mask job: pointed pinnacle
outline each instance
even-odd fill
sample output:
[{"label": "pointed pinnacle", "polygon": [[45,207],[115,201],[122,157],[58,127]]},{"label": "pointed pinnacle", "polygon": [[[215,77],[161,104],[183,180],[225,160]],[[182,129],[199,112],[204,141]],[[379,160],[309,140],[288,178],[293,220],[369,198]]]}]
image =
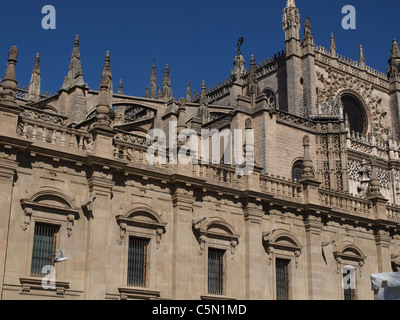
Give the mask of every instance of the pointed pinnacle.
[{"label": "pointed pinnacle", "polygon": [[363,47],[364,46],[360,45],[360,60],[359,58],[360,62],[366,63],[365,62],[365,58],[364,54]]},{"label": "pointed pinnacle", "polygon": [[287,4],[286,7],[288,8],[292,7],[296,7],[295,2],[295,0],[287,0]]},{"label": "pointed pinnacle", "polygon": [[394,39],[392,43],[391,56],[391,58],[400,58],[400,51],[399,46],[397,40],[398,39]]},{"label": "pointed pinnacle", "polygon": [[39,72],[40,70],[40,58],[39,53],[37,53],[34,64],[33,68],[33,72]]},{"label": "pointed pinnacle", "polygon": [[79,35],[76,35],[75,40],[74,46],[77,47],[79,47],[80,42],[79,39]]}]

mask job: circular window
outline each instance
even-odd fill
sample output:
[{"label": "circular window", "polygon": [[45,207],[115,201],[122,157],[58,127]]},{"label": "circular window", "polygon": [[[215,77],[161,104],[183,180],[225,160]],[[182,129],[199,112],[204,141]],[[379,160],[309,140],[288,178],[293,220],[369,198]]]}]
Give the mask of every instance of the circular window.
[{"label": "circular window", "polygon": [[348,120],[350,125],[350,130],[365,135],[368,130],[368,125],[367,116],[365,112],[364,108],[360,100],[353,95],[349,94],[343,94],[341,98],[342,99],[343,109],[344,114],[347,115]]}]

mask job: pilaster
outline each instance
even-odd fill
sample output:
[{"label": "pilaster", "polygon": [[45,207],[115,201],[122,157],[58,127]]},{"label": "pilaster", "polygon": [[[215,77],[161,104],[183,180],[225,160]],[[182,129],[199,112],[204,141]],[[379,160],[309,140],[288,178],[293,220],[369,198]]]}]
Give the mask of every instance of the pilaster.
[{"label": "pilaster", "polygon": [[86,263],[85,276],[85,299],[94,300],[104,300],[106,291],[107,277],[107,271],[108,253],[111,243],[107,237],[112,234],[109,216],[113,211],[111,197],[114,184],[112,180],[112,173],[106,168],[94,168],[88,181],[90,197],[96,197],[91,205],[89,217],[87,237]]},{"label": "pilaster", "polygon": [[265,284],[259,277],[265,273],[263,261],[260,257],[265,254],[260,236],[262,233],[262,218],[264,214],[262,203],[259,201],[246,198],[243,209],[245,228],[245,261],[245,300],[257,300],[264,299],[263,294],[265,288]]}]

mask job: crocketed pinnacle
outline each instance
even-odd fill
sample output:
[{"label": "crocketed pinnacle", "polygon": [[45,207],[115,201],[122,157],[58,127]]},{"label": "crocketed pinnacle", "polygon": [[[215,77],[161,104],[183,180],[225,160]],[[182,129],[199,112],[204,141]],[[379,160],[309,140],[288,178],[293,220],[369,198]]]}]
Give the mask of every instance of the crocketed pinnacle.
[{"label": "crocketed pinnacle", "polygon": [[9,51],[9,57],[7,66],[4,78],[2,83],[3,91],[1,95],[0,104],[5,105],[12,107],[18,107],[16,101],[15,92],[17,84],[15,72],[15,66],[17,62],[18,50],[16,46],[13,46]]},{"label": "crocketed pinnacle", "polygon": [[32,73],[31,78],[28,89],[28,100],[31,101],[39,101],[40,97],[41,76],[40,71],[40,60],[39,53],[37,53],[34,64]]},{"label": "crocketed pinnacle", "polygon": [[172,92],[170,76],[168,63],[165,69],[163,82],[162,89],[162,98],[166,99],[167,100],[171,98],[172,98]]},{"label": "crocketed pinnacle", "polygon": [[118,90],[118,94],[124,95],[122,94],[124,94],[123,91],[123,82],[121,78],[119,83]]},{"label": "crocketed pinnacle", "polygon": [[151,74],[150,85],[150,97],[152,98],[156,98],[157,96],[157,84],[156,67],[155,60],[153,60],[152,70]]},{"label": "crocketed pinnacle", "polygon": [[187,102],[191,102],[192,98],[191,88],[191,84],[189,80],[188,82],[186,92],[186,100]]},{"label": "crocketed pinnacle", "polygon": [[331,51],[332,56],[336,56],[337,54],[337,49],[334,36],[334,33],[331,33],[330,51]]},{"label": "crocketed pinnacle", "polygon": [[98,104],[96,110],[97,115],[97,119],[99,123],[107,124],[108,123],[107,119],[110,111],[110,92],[112,84],[111,69],[111,61],[109,51],[107,51],[101,77],[99,92],[99,99]]},{"label": "crocketed pinnacle", "polygon": [[78,86],[84,86],[85,84],[83,78],[83,73],[81,63],[81,59],[79,47],[80,43],[79,39],[79,35],[76,35],[73,49],[70,61],[70,63],[67,77],[65,78],[64,83],[62,89],[67,90],[73,87]]},{"label": "crocketed pinnacle", "polygon": [[359,63],[361,68],[364,68],[365,66],[365,61],[366,63],[365,59],[363,47],[364,46],[360,45],[360,52]]}]

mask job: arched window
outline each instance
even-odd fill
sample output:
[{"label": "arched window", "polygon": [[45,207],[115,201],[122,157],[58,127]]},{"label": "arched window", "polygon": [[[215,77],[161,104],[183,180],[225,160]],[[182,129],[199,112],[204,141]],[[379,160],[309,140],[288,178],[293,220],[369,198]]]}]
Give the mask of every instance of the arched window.
[{"label": "arched window", "polygon": [[296,182],[300,180],[303,174],[303,161],[301,160],[299,160],[295,162],[292,168],[292,181]]},{"label": "arched window", "polygon": [[346,93],[341,96],[343,107],[344,116],[346,114],[350,125],[350,130],[357,132],[364,135],[366,134],[368,129],[368,125],[367,116],[363,106],[360,100],[354,95]]}]

